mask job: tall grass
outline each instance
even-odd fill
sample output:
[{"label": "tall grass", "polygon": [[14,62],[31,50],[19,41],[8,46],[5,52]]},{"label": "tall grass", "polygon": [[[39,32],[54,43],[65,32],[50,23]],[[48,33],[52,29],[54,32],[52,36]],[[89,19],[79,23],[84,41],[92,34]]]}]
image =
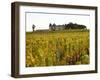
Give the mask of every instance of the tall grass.
[{"label": "tall grass", "polygon": [[33,32],[29,33],[29,32],[27,33],[26,31],[26,67],[33,67],[37,66],[35,67],[42,66],[52,66],[69,65],[76,65],[85,64],[89,64],[89,30],[80,30],[76,31],[74,30],[71,30],[67,31],[53,31],[47,32],[49,31],[43,32]]}]

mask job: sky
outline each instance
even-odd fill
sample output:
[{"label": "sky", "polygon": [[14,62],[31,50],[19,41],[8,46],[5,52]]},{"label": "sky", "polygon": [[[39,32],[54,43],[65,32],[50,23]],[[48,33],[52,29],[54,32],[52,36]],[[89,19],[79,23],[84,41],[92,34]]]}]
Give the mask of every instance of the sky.
[{"label": "sky", "polygon": [[26,17],[26,30],[27,32],[32,31],[32,26],[34,23],[35,27],[36,25],[35,30],[45,29],[49,29],[49,23],[53,24],[54,23],[58,25],[67,24],[70,22],[80,24],[87,26],[88,30],[90,26],[90,16],[87,14],[83,15],[85,14],[82,14],[78,13],[80,14],[76,13],[78,14],[74,13],[75,14],[69,13],[62,13],[56,12],[58,13],[52,12],[54,13],[48,12],[27,12],[25,13]]}]

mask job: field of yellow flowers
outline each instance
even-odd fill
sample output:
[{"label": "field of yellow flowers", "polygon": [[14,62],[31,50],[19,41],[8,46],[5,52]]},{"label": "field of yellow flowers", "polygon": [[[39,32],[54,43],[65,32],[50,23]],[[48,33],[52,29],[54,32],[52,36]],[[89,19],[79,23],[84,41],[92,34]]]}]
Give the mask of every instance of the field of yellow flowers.
[{"label": "field of yellow flowers", "polygon": [[67,30],[69,31],[65,30],[67,31],[47,31],[41,32],[37,31],[31,32],[26,32],[26,67],[30,67],[47,66],[53,66],[70,65],[74,65],[89,64],[89,53],[90,55],[89,50],[89,30]]}]

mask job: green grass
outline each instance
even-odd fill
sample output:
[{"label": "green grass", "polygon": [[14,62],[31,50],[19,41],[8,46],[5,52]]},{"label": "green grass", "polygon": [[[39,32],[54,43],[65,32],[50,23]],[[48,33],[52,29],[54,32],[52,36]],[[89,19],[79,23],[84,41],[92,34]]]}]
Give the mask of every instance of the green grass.
[{"label": "green grass", "polygon": [[89,64],[89,30],[66,30],[62,31],[38,31],[30,32],[26,32],[26,67],[30,67],[47,66],[52,66],[69,65],[74,65]]}]

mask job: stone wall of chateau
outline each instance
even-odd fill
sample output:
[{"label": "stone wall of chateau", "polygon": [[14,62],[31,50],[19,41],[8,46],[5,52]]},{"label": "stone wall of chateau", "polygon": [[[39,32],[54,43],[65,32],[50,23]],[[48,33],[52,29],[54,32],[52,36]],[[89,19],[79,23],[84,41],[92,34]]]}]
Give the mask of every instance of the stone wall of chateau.
[{"label": "stone wall of chateau", "polygon": [[65,28],[65,26],[61,25],[52,26],[54,25],[50,26],[49,25],[49,30],[64,30]]}]

